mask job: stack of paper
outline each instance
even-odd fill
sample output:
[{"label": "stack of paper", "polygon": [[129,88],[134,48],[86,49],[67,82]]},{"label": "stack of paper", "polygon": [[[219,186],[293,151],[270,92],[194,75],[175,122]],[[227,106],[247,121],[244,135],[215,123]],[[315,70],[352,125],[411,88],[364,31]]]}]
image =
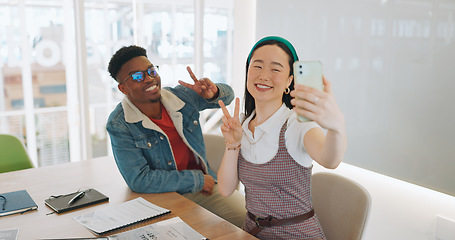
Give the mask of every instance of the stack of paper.
[{"label": "stack of paper", "polygon": [[178,217],[174,217],[174,218],[155,223],[150,225],[115,235],[109,236],[109,240],[202,240],[206,238],[192,228]]},{"label": "stack of paper", "polygon": [[131,225],[135,223],[168,213],[170,212],[170,210],[163,208],[149,202],[141,197],[119,204],[110,206],[103,209],[76,217],[73,218],[96,234],[101,234],[124,227]]}]

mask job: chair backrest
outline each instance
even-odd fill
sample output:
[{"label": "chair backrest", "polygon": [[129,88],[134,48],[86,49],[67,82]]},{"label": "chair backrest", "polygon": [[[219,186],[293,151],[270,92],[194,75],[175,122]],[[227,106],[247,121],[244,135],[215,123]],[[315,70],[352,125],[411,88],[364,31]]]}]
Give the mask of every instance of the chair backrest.
[{"label": "chair backrest", "polygon": [[224,137],[220,135],[210,134],[204,134],[204,140],[206,148],[206,155],[211,169],[217,172],[221,164],[225,149],[225,142]]},{"label": "chair backrest", "polygon": [[336,174],[324,172],[319,172],[312,175],[312,197],[314,208],[320,222],[328,240],[356,240],[361,239],[362,233],[368,217],[371,202],[371,198],[367,190],[362,186],[356,182],[345,177]]},{"label": "chair backrest", "polygon": [[0,173],[13,171],[31,168],[33,168],[33,165],[29,157],[26,149],[23,143],[16,137],[11,135],[5,134],[0,134]]}]

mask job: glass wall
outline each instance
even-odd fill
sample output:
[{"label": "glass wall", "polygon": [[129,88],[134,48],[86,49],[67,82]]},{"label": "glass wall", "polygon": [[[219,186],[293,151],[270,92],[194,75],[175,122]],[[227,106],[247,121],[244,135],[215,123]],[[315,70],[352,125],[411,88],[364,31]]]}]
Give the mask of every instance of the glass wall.
[{"label": "glass wall", "polygon": [[[105,128],[105,124],[110,113],[123,97],[122,93],[118,91],[116,82],[108,75],[107,66],[112,54],[122,46],[135,44],[146,47],[150,61],[159,66],[164,86],[176,86],[179,80],[192,81],[186,70],[186,66],[203,66],[203,76],[211,78],[215,82],[229,83],[230,62],[232,45],[232,1],[196,0],[203,2],[204,12],[197,12],[193,1],[180,1],[86,0],[79,10],[75,0],[54,1],[50,0],[34,1],[19,0],[13,1],[0,0],[0,133],[14,134],[24,141],[36,166],[43,166],[95,157],[110,155],[110,144]],[[195,49],[195,19],[199,13],[203,15],[203,49]],[[91,143],[81,142],[83,129],[81,116],[87,116]],[[84,36],[86,56],[76,54],[78,36]],[[79,107],[81,95],[76,93],[87,88],[88,108]],[[81,144],[90,144],[91,156],[81,156]],[[202,51],[203,60],[195,62],[195,51]],[[205,115],[200,122],[205,122],[215,115],[211,112]],[[77,68],[78,58],[83,58],[86,66]],[[75,16],[83,16],[84,23],[77,22]],[[74,82],[87,84],[82,87]],[[206,127],[204,131],[211,131],[211,127]]]},{"label": "glass wall", "polygon": [[85,1],[83,10],[85,19],[85,31],[87,54],[87,62],[86,62],[89,105],[90,127],[92,157],[108,156],[108,147],[107,134],[105,130],[105,125],[109,114],[116,105],[124,95],[117,90],[117,85],[107,72],[107,68],[110,58],[115,50],[125,45],[130,45],[134,43],[133,10],[133,6],[132,1],[115,2],[107,1]]},{"label": "glass wall", "polygon": [[36,165],[43,166],[69,161],[69,149],[68,128],[66,110],[67,99],[66,90],[66,67],[63,60],[64,26],[64,9],[61,1],[42,1],[38,3],[31,1],[3,1],[0,7],[0,50],[1,54],[0,63],[1,72],[0,77],[0,133],[8,133],[19,137],[30,149],[29,155]]}]

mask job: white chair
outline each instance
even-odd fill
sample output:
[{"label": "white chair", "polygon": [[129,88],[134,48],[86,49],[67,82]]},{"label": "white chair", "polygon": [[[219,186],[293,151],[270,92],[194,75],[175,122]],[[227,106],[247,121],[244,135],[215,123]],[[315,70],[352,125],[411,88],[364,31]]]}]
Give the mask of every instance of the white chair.
[{"label": "white chair", "polygon": [[371,198],[367,190],[362,186],[356,182],[340,175],[326,172],[319,172],[312,175],[312,197],[314,208],[320,222],[328,240],[357,240],[361,239],[363,231],[367,221],[371,202]]},{"label": "white chair", "polygon": [[210,134],[204,134],[204,140],[206,148],[206,155],[211,169],[217,172],[221,164],[225,149],[225,142],[224,137],[220,135]]}]

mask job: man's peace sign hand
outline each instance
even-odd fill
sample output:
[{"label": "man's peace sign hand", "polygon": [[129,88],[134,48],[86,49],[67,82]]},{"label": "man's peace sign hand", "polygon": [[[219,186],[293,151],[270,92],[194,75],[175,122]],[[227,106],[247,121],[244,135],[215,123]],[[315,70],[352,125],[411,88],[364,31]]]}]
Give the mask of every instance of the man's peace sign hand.
[{"label": "man's peace sign hand", "polygon": [[218,89],[217,87],[210,79],[206,78],[202,78],[198,80],[196,76],[194,74],[189,66],[188,65],[187,70],[194,82],[194,84],[191,84],[184,82],[181,80],[178,81],[180,84],[193,90],[197,93],[202,97],[206,99],[210,99],[214,98],[218,96]]}]

